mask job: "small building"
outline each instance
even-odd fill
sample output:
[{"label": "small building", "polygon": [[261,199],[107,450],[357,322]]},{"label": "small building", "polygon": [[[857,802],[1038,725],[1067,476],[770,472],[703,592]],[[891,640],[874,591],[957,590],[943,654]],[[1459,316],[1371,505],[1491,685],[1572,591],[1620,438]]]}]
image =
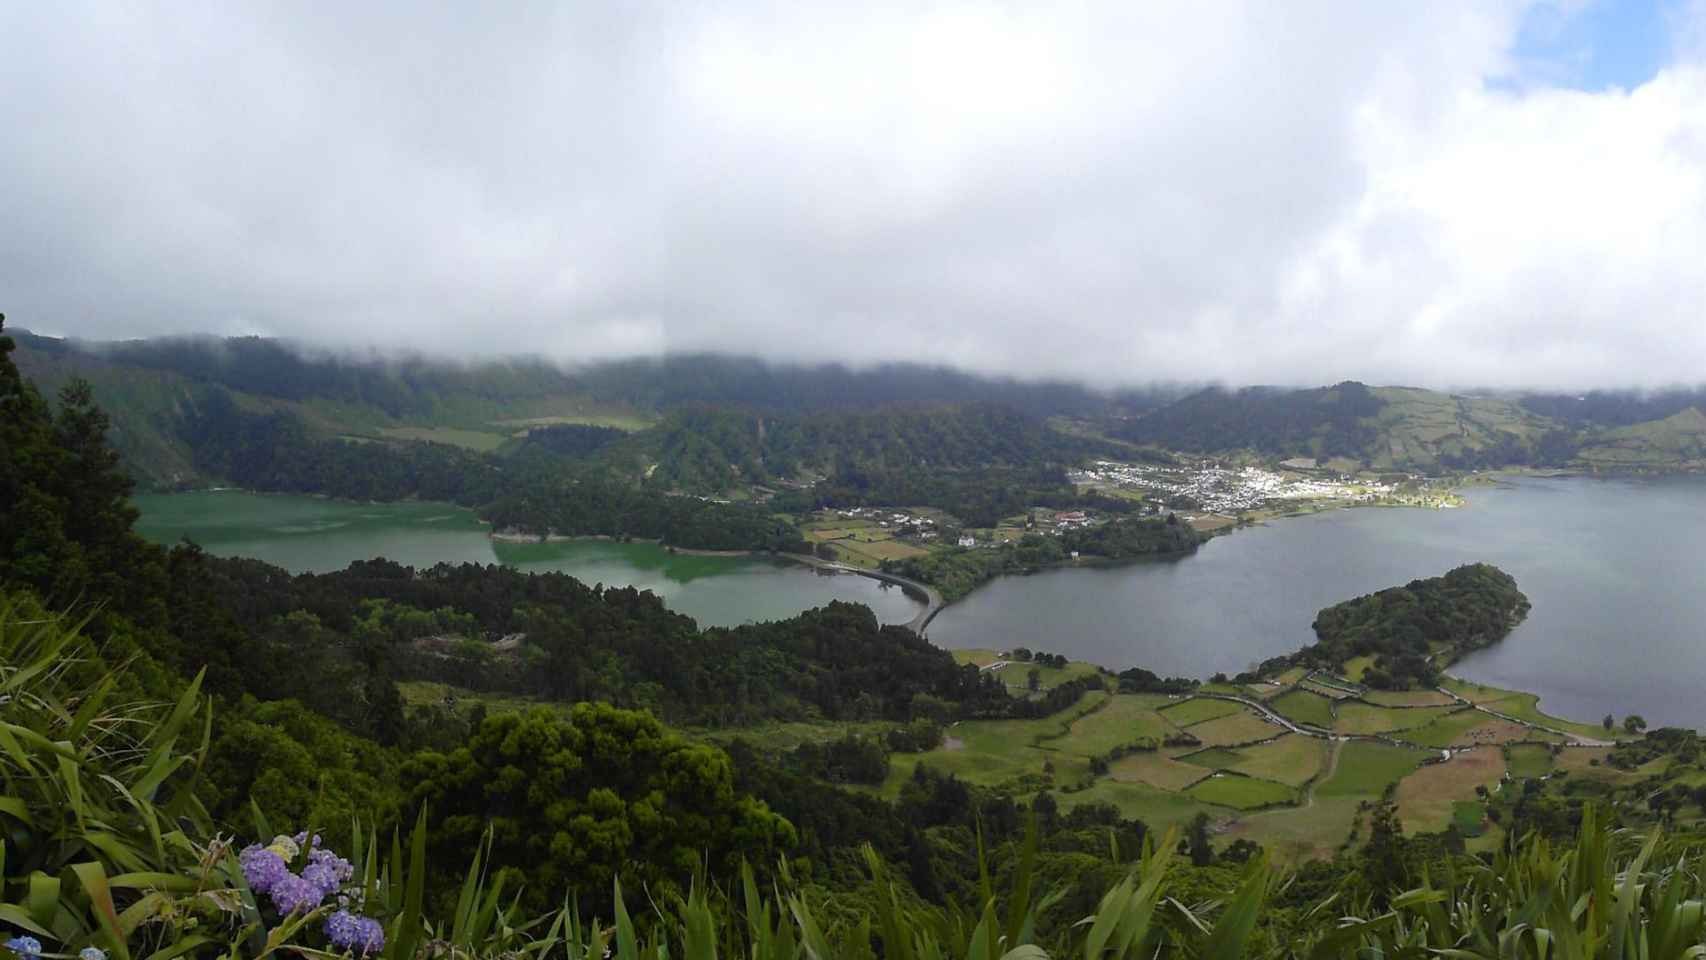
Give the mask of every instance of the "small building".
[{"label": "small building", "polygon": [[975,547],[977,544],[975,537],[968,535],[962,535],[958,541],[958,546],[968,548]]}]

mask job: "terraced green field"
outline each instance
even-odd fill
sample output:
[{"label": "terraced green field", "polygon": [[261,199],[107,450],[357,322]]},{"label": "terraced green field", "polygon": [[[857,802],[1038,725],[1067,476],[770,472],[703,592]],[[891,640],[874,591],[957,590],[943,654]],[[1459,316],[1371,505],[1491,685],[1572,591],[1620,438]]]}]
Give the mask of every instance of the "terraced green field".
[{"label": "terraced green field", "polygon": [[1301,690],[1292,690],[1268,702],[1268,706],[1277,713],[1296,723],[1307,724],[1323,729],[1331,729],[1333,721],[1331,701],[1317,693]]},{"label": "terraced green field", "polygon": [[1551,750],[1547,745],[1531,743],[1509,744],[1504,748],[1509,772],[1512,777],[1519,779],[1544,777],[1553,770],[1553,760]]},{"label": "terraced green field", "polygon": [[1338,734],[1369,735],[1422,727],[1453,711],[1454,707],[1381,707],[1358,701],[1346,701],[1337,705],[1337,715],[1332,728]]},{"label": "terraced green field", "polygon": [[1279,783],[1250,777],[1227,774],[1216,774],[1190,788],[1189,793],[1195,798],[1204,802],[1246,810],[1295,802],[1296,794],[1293,789]]},{"label": "terraced green field", "polygon": [[1332,777],[1315,788],[1317,797],[1378,796],[1388,784],[1394,783],[1416,770],[1427,755],[1424,751],[1368,741],[1349,741],[1342,745],[1341,754]]},{"label": "terraced green field", "polygon": [[1188,727],[1192,725],[1239,712],[1245,709],[1242,705],[1231,701],[1215,699],[1199,698],[1178,702],[1162,709],[1161,714],[1166,720],[1180,727]]},{"label": "terraced green field", "polygon": [[1265,719],[1254,712],[1246,710],[1193,725],[1186,731],[1207,746],[1227,746],[1247,744],[1276,737],[1285,732],[1282,727]]},{"label": "terraced green field", "polygon": [[1287,734],[1274,741],[1241,748],[1235,752],[1241,759],[1227,768],[1253,777],[1276,781],[1292,786],[1300,786],[1316,776],[1322,769],[1332,745],[1327,740],[1294,734]]},{"label": "terraced green field", "polygon": [[1492,719],[1488,714],[1472,709],[1462,708],[1438,718],[1427,725],[1404,732],[1403,739],[1425,746],[1444,748],[1460,741],[1464,733]]}]

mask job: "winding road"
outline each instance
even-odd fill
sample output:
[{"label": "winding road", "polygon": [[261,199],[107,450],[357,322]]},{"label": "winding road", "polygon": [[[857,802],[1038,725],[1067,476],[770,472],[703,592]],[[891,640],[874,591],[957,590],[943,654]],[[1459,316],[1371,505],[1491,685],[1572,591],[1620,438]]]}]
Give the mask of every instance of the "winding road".
[{"label": "winding road", "polygon": [[913,618],[901,625],[922,636],[930,621],[945,607],[945,601],[937,590],[921,582],[882,571],[859,567],[836,561],[826,560],[808,555],[788,553],[782,556],[820,569],[859,575],[900,586],[926,598],[926,606]]}]

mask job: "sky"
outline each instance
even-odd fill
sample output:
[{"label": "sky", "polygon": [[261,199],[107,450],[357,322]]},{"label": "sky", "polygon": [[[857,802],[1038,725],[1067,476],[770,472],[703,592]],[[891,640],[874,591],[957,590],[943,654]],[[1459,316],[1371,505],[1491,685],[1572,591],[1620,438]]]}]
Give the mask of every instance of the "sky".
[{"label": "sky", "polygon": [[1706,380],[1706,0],[1045,2],[665,2],[496,4],[63,2],[0,4],[0,306],[13,326],[92,340],[188,333],[269,335],[337,348],[404,350],[453,357],[542,354],[567,362],[707,349],[791,361],[913,361],[1106,385],[1169,381],[1312,384],[1348,379],[1429,386],[1557,389],[1692,384]]}]

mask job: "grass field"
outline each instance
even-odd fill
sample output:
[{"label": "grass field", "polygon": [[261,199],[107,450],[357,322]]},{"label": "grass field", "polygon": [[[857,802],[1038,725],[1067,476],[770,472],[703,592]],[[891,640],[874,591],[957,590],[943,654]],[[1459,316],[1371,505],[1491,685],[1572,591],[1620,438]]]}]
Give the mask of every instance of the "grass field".
[{"label": "grass field", "polygon": [[915,766],[923,764],[941,772],[956,775],[967,782],[987,786],[1012,786],[1042,777],[1045,762],[1055,766],[1055,783],[1079,782],[1089,777],[1089,758],[1056,750],[1039,748],[1038,744],[1056,741],[1069,731],[1071,724],[1110,695],[1101,691],[1089,691],[1071,708],[1046,718],[1022,720],[965,721],[946,730],[947,741],[940,747],[922,754],[892,754],[889,775],[880,790],[884,796],[895,797]]},{"label": "grass field", "polygon": [[1629,739],[1632,735],[1625,732],[1620,726],[1610,732],[1597,724],[1579,723],[1548,715],[1538,709],[1539,696],[1531,693],[1509,692],[1508,696],[1489,704],[1487,708],[1515,719],[1545,726],[1592,739],[1607,740]]},{"label": "grass field", "polygon": [[493,421],[491,425],[525,433],[528,428],[557,425],[569,425],[576,424],[609,427],[630,432],[634,432],[646,429],[653,425],[653,420],[637,414],[606,411],[499,420]]},{"label": "grass field", "polygon": [[1371,654],[1348,659],[1344,665],[1343,674],[1346,679],[1355,682],[1361,682],[1365,671],[1374,664],[1374,658]]},{"label": "grass field", "polygon": [[1162,709],[1162,715],[1170,722],[1181,727],[1186,727],[1209,720],[1241,712],[1246,708],[1232,701],[1206,698],[1195,698],[1177,702]]},{"label": "grass field", "polygon": [[1452,677],[1445,677],[1441,683],[1442,687],[1475,704],[1489,703],[1507,698],[1513,695],[1514,691],[1478,684]]},{"label": "grass field", "polygon": [[1400,707],[1443,706],[1457,702],[1450,697],[1436,690],[1388,691],[1368,690],[1361,697],[1374,705]]},{"label": "grass field", "polygon": [[834,542],[835,548],[879,562],[892,559],[897,560],[926,555],[930,552],[926,549],[903,541],[889,539],[872,541],[856,540],[839,540]]},{"label": "grass field", "polygon": [[1300,689],[1313,692],[1321,695],[1330,700],[1339,700],[1356,695],[1356,691],[1324,682],[1317,679],[1311,678],[1297,685]]},{"label": "grass field", "polygon": [[1253,777],[1275,781],[1292,786],[1300,786],[1316,776],[1322,769],[1332,745],[1326,740],[1293,734],[1287,734],[1274,741],[1241,748],[1235,752],[1241,759],[1227,768]]},{"label": "grass field", "polygon": [[1550,748],[1543,744],[1520,743],[1507,745],[1504,749],[1508,768],[1512,777],[1521,779],[1543,777],[1553,770],[1553,761]]},{"label": "grass field", "polygon": [[1400,780],[1418,768],[1427,754],[1422,751],[1370,741],[1350,741],[1344,743],[1333,775],[1315,788],[1317,798],[1353,796],[1376,797],[1391,783]]},{"label": "grass field", "polygon": [[1376,706],[1356,701],[1346,701],[1337,705],[1337,715],[1332,728],[1336,733],[1353,734],[1375,734],[1421,727],[1453,711],[1452,707],[1425,707],[1409,708]]},{"label": "grass field", "polygon": [[1480,725],[1492,717],[1474,709],[1464,708],[1440,717],[1425,726],[1407,731],[1403,734],[1403,739],[1422,745],[1443,748],[1459,741],[1467,731]]},{"label": "grass field", "polygon": [[1151,828],[1163,829],[1173,825],[1183,825],[1203,809],[1203,805],[1188,793],[1158,788],[1145,783],[1128,782],[1105,778],[1097,780],[1089,789],[1057,795],[1063,812],[1086,803],[1108,803],[1114,805],[1125,816],[1143,820]]},{"label": "grass field", "polygon": [[1311,806],[1266,810],[1243,817],[1222,836],[1228,842],[1242,838],[1250,839],[1264,846],[1281,862],[1294,863],[1302,860],[1332,856],[1362,814],[1358,808],[1368,797],[1349,795],[1323,798],[1318,791]]},{"label": "grass field", "polygon": [[1424,765],[1401,781],[1397,791],[1398,815],[1408,832],[1433,832],[1445,829],[1453,821],[1453,803],[1474,800],[1476,786],[1491,788],[1501,780],[1505,772],[1504,752],[1497,748],[1482,748],[1455,753],[1447,762]]},{"label": "grass field", "polygon": [[1236,750],[1215,747],[1201,750],[1193,753],[1181,755],[1178,759],[1186,763],[1192,764],[1212,770],[1229,770],[1247,758]]},{"label": "grass field", "polygon": [[444,427],[386,427],[378,429],[378,433],[387,438],[433,442],[455,446],[480,452],[489,452],[494,450],[508,439],[504,434],[491,432]]},{"label": "grass field", "polygon": [[1451,809],[1451,820],[1457,827],[1460,834],[1467,838],[1478,836],[1484,832],[1486,827],[1486,805],[1478,800],[1461,800],[1453,802]]},{"label": "grass field", "polygon": [[1292,690],[1268,702],[1271,709],[1295,723],[1309,724],[1324,729],[1330,729],[1333,721],[1331,703],[1327,698],[1312,692],[1301,690]]},{"label": "grass field", "polygon": [[1154,709],[1166,701],[1165,697],[1125,694],[1111,696],[1102,707],[1075,720],[1070,726],[1068,734],[1057,744],[1051,744],[1061,750],[1089,757],[1104,755],[1116,747],[1143,741],[1159,744],[1174,728]]},{"label": "grass field", "polygon": [[1195,798],[1204,802],[1245,810],[1291,803],[1296,799],[1295,790],[1282,784],[1250,777],[1227,774],[1214,774],[1208,779],[1199,782],[1190,788],[1189,793]]},{"label": "grass field", "polygon": [[1240,745],[1273,738],[1285,732],[1284,728],[1272,723],[1251,711],[1246,710],[1193,725],[1186,731],[1208,746]]},{"label": "grass field", "polygon": [[1113,763],[1110,767],[1109,776],[1115,781],[1126,783],[1142,783],[1166,790],[1181,791],[1198,781],[1212,774],[1212,769],[1174,759],[1155,751],[1145,751],[1129,755]]}]

